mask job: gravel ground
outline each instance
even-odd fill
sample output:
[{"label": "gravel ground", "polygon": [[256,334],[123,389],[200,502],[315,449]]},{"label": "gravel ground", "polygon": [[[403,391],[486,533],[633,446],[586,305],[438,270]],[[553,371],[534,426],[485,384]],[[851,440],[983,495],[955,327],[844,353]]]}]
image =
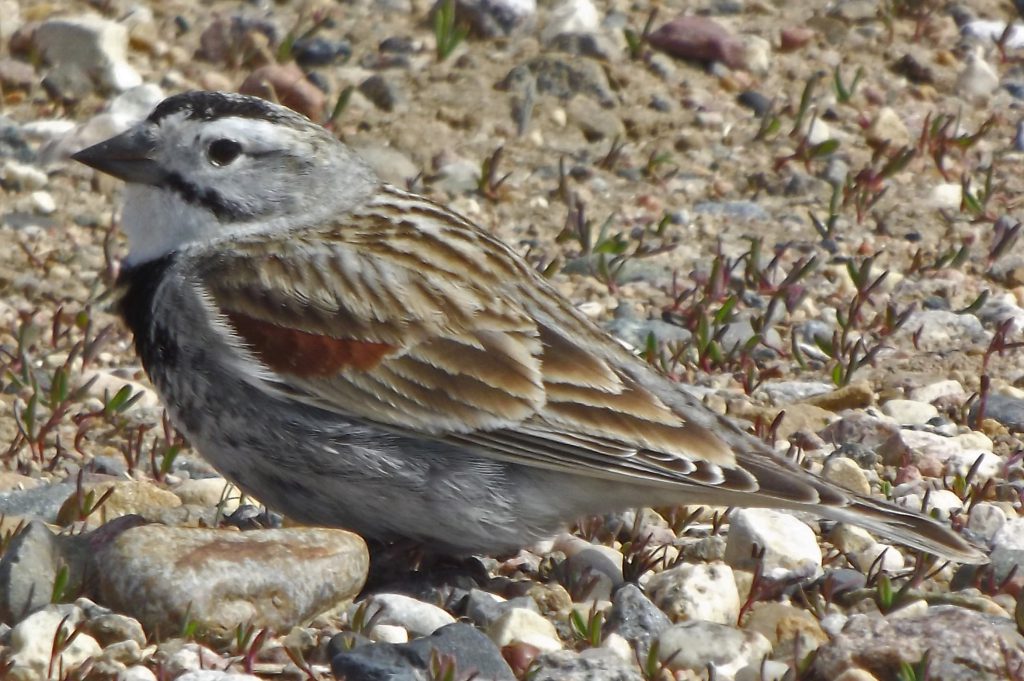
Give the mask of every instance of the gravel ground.
[{"label": "gravel ground", "polygon": [[[1021,593],[1024,399],[1024,254],[1019,247],[1024,27],[1009,3],[920,0],[625,2],[618,0],[460,0],[435,12],[427,0],[352,0],[345,3],[0,1],[0,673],[0,678],[210,681],[223,678],[366,679],[790,679],[858,681],[1024,678]],[[119,184],[67,161],[68,154],[124,129],[167,94],[193,88],[241,91],[276,99],[330,126],[391,181],[446,203],[499,235],[544,271],[571,301],[671,376],[840,485],[935,513],[992,553],[988,566],[942,565],[850,528],[768,511],[660,507],[583,519],[543,547],[454,563],[423,562],[396,547],[370,561],[363,540],[343,531],[298,527],[230,487],[170,427],[108,299],[125,243],[116,228]]]}]

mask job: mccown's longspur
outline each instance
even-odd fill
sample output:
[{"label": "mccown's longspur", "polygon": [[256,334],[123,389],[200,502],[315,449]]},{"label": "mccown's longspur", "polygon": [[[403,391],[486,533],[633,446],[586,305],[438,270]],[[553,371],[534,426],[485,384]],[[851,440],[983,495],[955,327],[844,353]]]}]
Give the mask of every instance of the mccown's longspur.
[{"label": "mccown's longspur", "polygon": [[982,561],[982,555],[951,530],[915,512],[855,495],[795,466],[651,369],[575,309],[516,253],[485,230],[439,204],[382,183],[358,156],[321,127],[286,109],[259,99],[215,92],[190,92],[166,98],[145,120],[124,133],[76,154],[75,159],[127,182],[121,222],[130,245],[120,278],[122,314],[135,335],[137,350],[174,423],[220,472],[265,503],[300,521],[349,528],[375,540],[407,539],[450,552],[499,552],[527,545],[579,515],[641,505],[704,504],[793,508],[863,526],[897,542],[963,561]]}]

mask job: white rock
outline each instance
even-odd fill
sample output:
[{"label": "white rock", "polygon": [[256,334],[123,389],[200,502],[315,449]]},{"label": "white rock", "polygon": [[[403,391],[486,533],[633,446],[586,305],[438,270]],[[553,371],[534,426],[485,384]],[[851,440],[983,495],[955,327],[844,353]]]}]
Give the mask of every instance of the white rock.
[{"label": "white rock", "polygon": [[702,620],[724,624],[735,624],[739,613],[740,601],[733,570],[721,561],[707,564],[683,564],[654,575],[648,580],[645,589],[650,599],[674,621]]},{"label": "white rock", "polygon": [[64,17],[45,20],[33,34],[34,45],[46,61],[53,65],[69,64],[81,69],[103,88],[119,92],[141,84],[142,78],[127,61],[128,31],[124,26],[96,15],[84,15],[75,17]]},{"label": "white rock", "polygon": [[625,662],[632,663],[636,661],[636,657],[632,647],[629,642],[624,637],[617,633],[612,632],[604,636],[604,638],[601,643],[601,647],[609,650]]},{"label": "white rock", "polygon": [[[105,112],[98,114],[82,124],[60,121],[53,121],[53,128],[37,132],[47,140],[39,152],[39,162],[44,165],[64,160],[77,151],[107,139],[124,131],[147,116],[150,111],[165,97],[160,87],[148,84],[128,89],[113,99]],[[56,124],[68,124],[62,127]]]},{"label": "white rock", "polygon": [[672,670],[689,670],[704,673],[709,665],[715,669],[718,678],[734,678],[739,669],[760,663],[761,659],[771,652],[771,643],[760,633],[709,622],[693,621],[672,626],[662,632],[658,639],[659,647],[658,652],[659,660]]},{"label": "white rock", "polygon": [[623,557],[619,551],[607,546],[592,544],[576,537],[563,533],[555,543],[555,549],[564,552],[568,558],[566,567],[575,574],[587,575],[592,581],[592,587],[585,595],[587,599],[610,600],[613,590],[623,583],[622,563]]},{"label": "white rock", "polygon": [[954,436],[952,439],[958,443],[964,450],[979,450],[988,452],[992,452],[994,447],[993,441],[983,433],[978,431],[972,431]]},{"label": "white rock", "polygon": [[743,34],[741,38],[743,45],[744,63],[747,70],[758,75],[764,75],[770,72],[772,67],[772,45],[768,40],[760,36],[752,34]]},{"label": "white rock", "polygon": [[856,462],[846,457],[836,456],[827,460],[824,465],[822,475],[827,479],[846,489],[865,495],[870,494],[870,484],[864,471]]},{"label": "white rock", "polygon": [[858,668],[852,668],[846,670],[832,681],[879,681],[876,677],[869,672]]},{"label": "white rock", "polygon": [[116,681],[157,681],[155,674],[147,667],[140,665],[135,665],[127,668],[119,673]]},{"label": "white rock", "polygon": [[969,513],[967,527],[972,532],[986,542],[992,541],[1001,528],[1007,523],[1006,515],[1000,507],[988,502],[980,502],[973,505]]},{"label": "white rock", "polygon": [[993,546],[997,548],[1009,549],[1019,551],[1024,551],[1024,518],[1014,518],[1005,523],[995,534],[993,538]]},{"label": "white rock", "polygon": [[764,574],[770,578],[781,579],[796,576],[815,576],[821,573],[822,556],[814,533],[809,526],[792,516],[781,511],[766,509],[736,509],[730,516],[728,537],[724,560],[734,568],[751,570],[757,562],[751,555],[754,545],[764,550]]},{"label": "white rock", "polygon": [[11,36],[22,26],[23,22],[20,9],[20,5],[23,0],[0,0],[0,17],[4,17],[0,24],[0,42],[6,44]]},{"label": "white rock", "polygon": [[30,193],[30,201],[35,212],[44,215],[48,215],[54,213],[57,207],[54,198],[49,192],[42,190],[37,190]]},{"label": "white rock", "polygon": [[161,403],[154,390],[143,384],[113,374],[111,369],[102,368],[82,373],[81,380],[83,385],[92,380],[88,393],[101,399],[113,397],[126,386],[130,387],[133,396],[139,393],[140,397],[134,403],[133,408],[154,409],[161,409]]},{"label": "white rock", "polygon": [[371,640],[376,642],[397,643],[406,643],[409,639],[409,633],[404,627],[395,625],[383,624],[375,624],[367,633],[367,637]]},{"label": "white rock", "polygon": [[901,425],[923,425],[933,418],[938,416],[938,409],[930,403],[903,399],[892,399],[882,404],[882,412],[892,418]]},{"label": "white rock", "polygon": [[930,204],[936,208],[959,210],[962,199],[962,185],[958,183],[940,183],[933,188],[928,200]]},{"label": "white rock", "polygon": [[[72,605],[51,605],[30,615],[17,624],[10,633],[9,659],[13,661],[15,669],[22,668],[38,674],[38,678],[45,679],[50,666],[54,640],[59,626],[67,638],[84,617],[81,609]],[[66,674],[72,672],[88,659],[100,655],[103,651],[96,639],[86,633],[79,633],[62,651],[54,662],[55,668],[62,668]]]},{"label": "white rock", "polygon": [[[960,29],[963,36],[977,38],[987,44],[993,44],[1001,38],[1006,30],[1008,24],[1004,21],[980,19],[966,22]],[[1011,27],[1010,32],[1004,45],[1007,50],[1014,50],[1024,47],[1024,25],[1016,21]]]},{"label": "white rock", "polygon": [[1000,82],[999,76],[995,69],[978,53],[968,55],[964,68],[957,77],[956,90],[958,95],[966,99],[971,99],[989,96],[999,88]]},{"label": "white rock", "polygon": [[917,618],[926,615],[929,607],[927,600],[920,598],[903,606],[887,615],[887,619]]},{"label": "white rock", "polygon": [[764,660],[763,663],[759,662],[753,665],[745,667],[738,672],[735,678],[736,681],[783,681],[789,669],[789,665],[785,663],[775,660]]},{"label": "white rock", "polygon": [[176,681],[262,681],[258,677],[248,674],[215,670],[198,670],[189,672],[177,677]]},{"label": "white rock", "polygon": [[599,30],[601,18],[596,7],[591,0],[562,0],[551,12],[546,25],[541,33],[541,41],[546,44],[562,33],[593,33]]},{"label": "white rock", "polygon": [[890,107],[886,106],[881,108],[875,115],[866,133],[867,140],[876,143],[883,143],[888,142],[896,147],[907,145],[911,141],[909,131],[900,116]]},{"label": "white rock", "polygon": [[977,464],[971,479],[972,483],[984,483],[993,478],[998,477],[1002,469],[1003,463],[1002,459],[989,451],[977,449],[970,449],[956,452],[945,461],[945,474],[950,475],[960,475],[964,476]]},{"label": "white rock", "polygon": [[492,623],[488,629],[488,635],[499,648],[515,642],[525,643],[536,647],[543,652],[559,650],[563,647],[553,623],[538,613],[525,608],[512,608]]},{"label": "white rock", "polygon": [[806,133],[807,142],[812,145],[820,144],[834,137],[830,126],[819,118],[815,118]]},{"label": "white rock", "polygon": [[848,616],[842,613],[837,612],[828,614],[819,621],[822,630],[832,638],[836,637],[842,631],[848,620]]},{"label": "white rock", "polygon": [[34,190],[42,189],[48,182],[48,177],[46,173],[31,165],[20,163],[11,159],[6,159],[0,167],[0,178],[6,187],[15,189]]},{"label": "white rock", "polygon": [[428,636],[441,627],[455,622],[454,617],[439,607],[402,594],[383,593],[372,595],[365,600],[367,617],[375,617],[376,624],[389,624],[402,626],[414,636]]},{"label": "white rock", "polygon": [[222,513],[229,514],[237,510],[240,505],[243,494],[240,489],[236,487],[223,478],[216,477],[209,478],[187,479],[172,490],[181,500],[183,504],[192,504],[209,508],[220,506]]},{"label": "white rock", "polygon": [[[943,520],[948,519],[952,511],[963,509],[963,501],[950,490],[941,490],[931,490],[928,494],[928,502],[924,512],[929,514],[934,510],[938,510],[938,517]],[[920,510],[924,497],[914,493],[895,498],[897,503],[911,509]]]},{"label": "white rock", "polygon": [[967,392],[959,381],[948,379],[915,388],[910,391],[909,397],[920,402],[932,403],[941,399],[946,399],[950,398],[963,400],[967,398]]},{"label": "white rock", "polygon": [[143,119],[166,97],[162,88],[154,84],[142,84],[126,90],[112,99],[107,107],[107,111],[116,116],[122,117],[134,123]]}]

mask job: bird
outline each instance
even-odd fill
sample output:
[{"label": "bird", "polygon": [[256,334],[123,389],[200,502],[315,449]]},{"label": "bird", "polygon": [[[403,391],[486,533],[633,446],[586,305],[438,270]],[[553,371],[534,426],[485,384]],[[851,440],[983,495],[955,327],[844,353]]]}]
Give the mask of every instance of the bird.
[{"label": "bird", "polygon": [[72,155],[72,159],[126,182],[119,222],[129,245],[116,284],[118,306],[145,370],[176,427],[221,474],[269,507],[299,522],[349,529],[375,542],[413,542],[445,554],[503,554],[549,538],[573,518],[643,506],[704,505],[777,508],[854,524],[909,547],[966,563],[985,562],[983,553],[946,525],[915,511],[852,492],[807,471],[666,378],[585,316],[516,251],[487,230],[441,204],[382,182],[361,158],[327,129],[276,103],[235,93],[191,91],[169,96],[133,128]]}]

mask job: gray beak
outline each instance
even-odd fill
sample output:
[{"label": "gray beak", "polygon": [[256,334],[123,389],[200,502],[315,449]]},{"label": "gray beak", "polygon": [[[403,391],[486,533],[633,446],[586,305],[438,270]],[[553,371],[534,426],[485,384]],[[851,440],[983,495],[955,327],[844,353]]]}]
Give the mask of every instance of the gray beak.
[{"label": "gray beak", "polygon": [[147,123],[142,123],[118,135],[73,154],[72,159],[129,183],[159,185],[165,180],[166,173],[152,157],[156,149],[155,135]]}]

